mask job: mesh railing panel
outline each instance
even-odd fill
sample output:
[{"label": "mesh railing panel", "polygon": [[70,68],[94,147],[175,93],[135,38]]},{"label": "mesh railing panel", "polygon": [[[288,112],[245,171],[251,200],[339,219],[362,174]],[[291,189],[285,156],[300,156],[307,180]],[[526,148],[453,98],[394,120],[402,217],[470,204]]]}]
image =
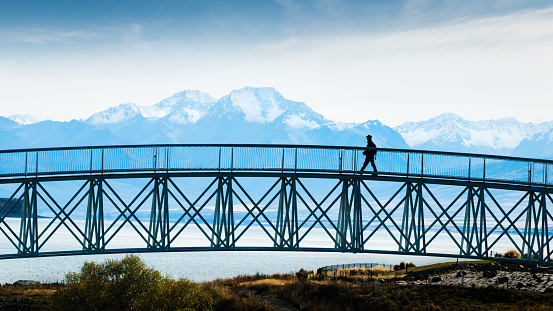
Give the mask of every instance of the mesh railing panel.
[{"label": "mesh railing panel", "polygon": [[[0,176],[22,176],[109,172],[158,171],[203,170],[258,170],[281,171],[326,172],[336,173],[359,171],[365,159],[362,148],[348,148],[319,146],[245,145],[234,146],[224,145],[194,145],[190,146],[178,145],[158,146],[114,146],[102,147],[4,151],[0,151]],[[547,161],[491,156],[389,149],[378,149],[375,162],[379,173],[407,176],[420,176],[477,180],[553,185],[553,162]],[[373,170],[370,164],[365,170]]]}]

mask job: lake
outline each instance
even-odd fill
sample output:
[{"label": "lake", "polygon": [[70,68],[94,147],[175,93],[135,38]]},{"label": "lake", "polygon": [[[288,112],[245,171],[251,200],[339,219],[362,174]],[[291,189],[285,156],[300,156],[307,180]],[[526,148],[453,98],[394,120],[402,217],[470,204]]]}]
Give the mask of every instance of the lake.
[{"label": "lake", "polygon": [[[453,260],[445,258],[414,256],[374,254],[333,253],[282,251],[261,252],[243,251],[211,251],[207,252],[163,252],[138,254],[146,264],[173,278],[186,278],[198,282],[249,274],[266,274],[295,272],[302,268],[312,270],[328,265],[358,263],[376,263],[393,265],[403,261],[421,265]],[[100,262],[108,258],[122,258],[124,254],[114,255],[90,255],[0,260],[0,283],[12,283],[20,279],[35,280],[42,282],[51,282],[62,281],[67,272],[78,271],[85,261]],[[67,230],[60,230],[45,245],[43,250],[59,250],[76,249],[77,243]],[[131,227],[125,226],[117,235],[110,245],[114,248],[142,245]],[[259,227],[253,227],[248,230],[250,234],[246,235],[240,240],[240,244],[265,246],[266,242]],[[322,245],[329,239],[323,230],[312,230],[303,247]],[[386,234],[383,230],[381,237],[375,237],[365,246],[377,249],[394,249],[393,245],[386,245]],[[2,234],[0,240],[0,253],[14,253],[14,248]],[[433,242],[436,248],[454,250],[455,246],[444,237]],[[206,242],[197,234],[190,232],[186,237],[194,246],[203,246]],[[17,228],[18,219],[5,219]],[[39,219],[39,224],[45,225],[50,219]]]}]

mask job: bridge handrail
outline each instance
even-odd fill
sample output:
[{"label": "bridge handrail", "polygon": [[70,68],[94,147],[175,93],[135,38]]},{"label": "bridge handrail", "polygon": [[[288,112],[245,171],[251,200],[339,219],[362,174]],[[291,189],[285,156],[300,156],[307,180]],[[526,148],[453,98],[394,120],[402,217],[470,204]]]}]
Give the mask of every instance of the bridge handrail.
[{"label": "bridge handrail", "polygon": [[133,144],[129,145],[111,145],[60,147],[28,148],[26,149],[8,149],[0,150],[0,154],[5,153],[33,152],[40,151],[74,150],[91,149],[108,149],[129,148],[180,147],[253,147],[286,148],[306,148],[329,149],[353,149],[358,150],[375,149],[379,151],[396,151],[431,154],[450,155],[473,157],[513,160],[521,160],[542,163],[553,164],[553,160],[524,157],[518,157],[497,155],[444,151],[417,149],[387,148],[373,148],[354,146],[330,145],[320,145],[300,144],[296,145],[286,144]]},{"label": "bridge handrail", "polygon": [[[84,173],[98,173],[144,171],[226,170],[259,170],[345,173],[359,171],[364,159],[362,151],[373,148],[343,146],[247,144],[168,144],[166,145],[128,145],[0,150],[0,177],[52,175]],[[553,178],[547,174],[553,169],[553,161],[540,159],[521,158],[505,156],[406,149],[376,148],[379,173],[392,175],[437,177],[489,181],[509,182],[549,186],[553,185]]]}]

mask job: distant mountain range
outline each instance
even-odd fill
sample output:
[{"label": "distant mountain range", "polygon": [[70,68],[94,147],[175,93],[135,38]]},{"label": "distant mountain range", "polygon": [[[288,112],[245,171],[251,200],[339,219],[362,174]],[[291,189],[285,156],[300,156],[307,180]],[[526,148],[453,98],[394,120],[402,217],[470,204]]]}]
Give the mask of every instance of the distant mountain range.
[{"label": "distant mountain range", "polygon": [[205,93],[197,91],[184,91],[173,95],[152,106],[140,106],[130,103],[117,106],[94,114],[86,120],[73,120],[69,122],[40,121],[29,115],[19,115],[0,118],[0,149],[126,144],[148,144],[237,143],[302,144],[365,146],[365,135],[371,134],[378,147],[407,148],[510,155],[538,158],[553,158],[553,121],[538,124],[518,122],[514,119],[505,119],[482,121],[467,121],[454,114],[444,114],[426,121],[408,122],[394,128],[389,127],[374,119],[363,123],[338,123],[328,119],[317,113],[304,103],[287,100],[273,88],[258,88],[246,87],[234,91],[218,100]]},{"label": "distant mountain range", "polygon": [[425,121],[415,122],[407,122],[395,128],[402,136],[410,147],[418,149],[492,154],[507,155],[536,158],[553,158],[553,147],[552,143],[553,137],[553,121],[536,124],[532,123],[521,123],[512,118],[482,121],[467,121],[456,115],[448,113]]}]

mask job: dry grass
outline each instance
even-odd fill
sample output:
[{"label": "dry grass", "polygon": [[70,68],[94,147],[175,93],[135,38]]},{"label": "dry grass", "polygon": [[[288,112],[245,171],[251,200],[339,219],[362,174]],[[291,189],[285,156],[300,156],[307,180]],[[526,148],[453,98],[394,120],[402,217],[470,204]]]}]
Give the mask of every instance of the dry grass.
[{"label": "dry grass", "polygon": [[384,266],[380,266],[378,265],[374,267],[371,269],[367,269],[376,273],[385,273],[392,272],[395,270],[387,268],[384,267]]},{"label": "dry grass", "polygon": [[[8,284],[0,285],[0,310],[4,310],[3,307],[7,310],[38,310],[47,309],[50,304],[51,296],[59,289],[64,286],[61,284],[56,283],[52,284],[30,285],[14,285]],[[12,305],[13,309],[3,306],[5,304]]]},{"label": "dry grass", "polygon": [[372,268],[339,268],[336,270],[338,274],[355,274],[370,275],[368,274],[379,275],[386,274],[394,272],[394,270],[393,269],[389,269],[378,265]]},{"label": "dry grass", "polygon": [[27,290],[26,290],[22,293],[26,296],[50,296],[54,294],[57,290],[51,289],[29,289]]},{"label": "dry grass", "polygon": [[[467,261],[451,262],[447,262],[428,265],[408,268],[409,273],[410,272],[418,272],[435,269],[445,268],[452,267],[458,264],[482,265],[494,262],[491,260],[476,260],[474,261]],[[401,270],[397,272],[402,272],[398,275],[405,275],[405,270]]]},{"label": "dry grass", "polygon": [[[356,269],[339,269],[342,275],[333,276],[335,271],[329,271],[328,275],[311,275],[306,279],[281,276],[283,279],[266,279],[258,278],[247,280],[246,276],[239,278],[243,280],[238,287],[226,286],[237,283],[224,280],[220,281],[226,288],[216,287],[224,292],[217,299],[216,310],[242,310],[246,311],[277,310],[311,310],[315,311],[342,310],[384,310],[388,311],[413,310],[453,310],[457,311],[476,310],[482,311],[487,310],[553,310],[553,293],[536,293],[499,289],[494,287],[484,288],[428,287],[407,287],[390,282],[372,282],[373,278],[362,277],[362,273],[368,273],[370,269]],[[453,266],[455,262],[415,268],[419,270],[425,270]],[[380,267],[372,270],[393,276],[400,272]],[[476,264],[483,264],[487,261],[471,262],[465,263]],[[388,277],[384,274],[377,279]]]},{"label": "dry grass", "polygon": [[286,284],[287,283],[291,282],[290,280],[274,279],[261,279],[263,280],[248,281],[240,283],[239,286],[243,286],[247,287],[254,286],[262,285],[275,286],[281,286]]}]

